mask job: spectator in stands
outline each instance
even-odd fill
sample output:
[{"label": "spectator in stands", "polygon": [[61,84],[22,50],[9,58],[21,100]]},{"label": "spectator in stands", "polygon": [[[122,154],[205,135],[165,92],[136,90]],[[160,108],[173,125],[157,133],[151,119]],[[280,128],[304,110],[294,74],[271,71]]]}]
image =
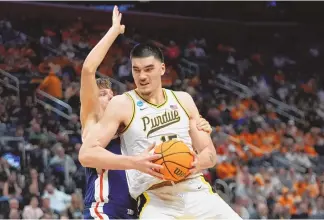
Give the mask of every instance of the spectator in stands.
[{"label": "spectator in stands", "polygon": [[241,217],[244,219],[249,219],[250,217],[250,216],[249,212],[247,208],[249,205],[249,200],[245,197],[236,196],[235,201],[234,208],[235,210],[239,215]]},{"label": "spectator in stands", "polygon": [[165,50],[165,56],[167,60],[167,62],[175,68],[176,68],[177,64],[179,60],[179,57],[181,53],[180,47],[174,42],[176,41],[171,40]]},{"label": "spectator in stands", "polygon": [[40,124],[39,124],[35,122],[35,123],[32,124],[30,129],[29,138],[28,138],[31,143],[34,144],[38,144],[42,141],[46,141],[48,138],[46,134],[42,132]]},{"label": "spectator in stands", "polygon": [[32,184],[27,187],[26,188],[23,192],[24,197],[24,201],[23,203],[24,205],[28,205],[33,197],[40,198],[41,193],[39,191],[36,186],[37,185]]},{"label": "spectator in stands", "polygon": [[20,219],[20,215],[21,215],[19,208],[19,201],[17,199],[13,198],[9,200],[9,207],[6,211],[5,214],[5,218],[16,219]]},{"label": "spectator in stands", "polygon": [[268,216],[268,210],[269,212],[267,205],[263,203],[259,204],[257,206],[257,211],[253,216],[252,214],[251,219],[266,219],[270,218]]},{"label": "spectator in stands", "polygon": [[80,99],[79,95],[80,91],[80,87],[78,83],[74,82],[73,81],[65,91],[64,96],[65,102],[69,104],[72,108],[75,113],[79,114]]},{"label": "spectator in stands", "polygon": [[273,208],[270,216],[269,217],[269,218],[274,219],[284,219],[283,208],[284,207],[280,205],[282,204],[276,203]]},{"label": "spectator in stands", "polygon": [[9,198],[14,198],[21,199],[21,195],[22,191],[19,185],[18,186],[17,178],[17,174],[15,171],[11,171],[7,181],[4,183],[3,192],[3,196],[5,196]]},{"label": "spectator in stands", "polygon": [[22,215],[24,219],[40,219],[43,215],[43,211],[37,206],[39,205],[38,198],[36,197],[32,197],[30,201],[29,205],[25,206],[23,211]]},{"label": "spectator in stands", "polygon": [[131,76],[131,67],[130,60],[129,58],[125,56],[126,57],[121,58],[120,64],[118,68],[117,75],[118,73],[118,78],[121,82],[132,81]]},{"label": "spectator in stands", "polygon": [[70,155],[65,154],[65,149],[63,148],[61,143],[56,143],[53,148],[55,153],[55,156],[51,159],[49,164],[52,168],[55,173],[59,177],[60,181],[59,183],[62,185],[66,184],[69,180],[70,179],[66,179],[77,170],[77,168],[73,160]]},{"label": "spectator in stands", "polygon": [[79,193],[75,193],[71,195],[71,204],[68,208],[66,212],[67,214],[68,219],[82,219],[83,217],[83,201],[82,197]]},{"label": "spectator in stands", "polygon": [[30,194],[36,196],[40,196],[40,193],[43,192],[44,187],[43,183],[40,179],[39,175],[36,169],[30,169],[29,174],[25,181],[25,186],[28,190]]},{"label": "spectator in stands", "polygon": [[51,71],[48,75],[39,86],[39,89],[42,90],[52,96],[56,98],[61,99],[62,97],[62,83],[58,76],[53,72]]},{"label": "spectator in stands", "polygon": [[15,209],[10,209],[10,210],[9,214],[8,219],[21,219],[21,215],[19,210]]},{"label": "spectator in stands", "polygon": [[[56,219],[58,218],[58,214],[52,209],[51,210],[50,200],[51,202],[50,198],[46,197],[43,197],[42,200],[42,204],[41,208],[44,214],[43,219],[52,219],[56,218]],[[45,216],[50,216],[49,218],[45,218]]]},{"label": "spectator in stands", "polygon": [[324,217],[324,197],[320,196],[318,197],[317,197],[315,205],[311,212],[311,214],[310,218],[317,219],[323,219]]},{"label": "spectator in stands", "polygon": [[60,214],[66,210],[71,201],[71,196],[66,194],[63,192],[55,188],[52,183],[48,183],[45,188],[43,198],[48,198],[50,203],[50,209]]}]

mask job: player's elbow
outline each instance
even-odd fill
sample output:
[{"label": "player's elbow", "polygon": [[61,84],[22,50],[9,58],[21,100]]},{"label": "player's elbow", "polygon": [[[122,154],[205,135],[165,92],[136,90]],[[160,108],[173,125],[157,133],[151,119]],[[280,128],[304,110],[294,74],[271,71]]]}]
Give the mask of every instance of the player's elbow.
[{"label": "player's elbow", "polygon": [[80,163],[83,167],[91,167],[91,161],[93,161],[92,158],[91,153],[89,153],[87,149],[81,147],[80,151],[79,152],[78,158]]},{"label": "player's elbow", "polygon": [[86,60],[83,65],[82,67],[81,74],[85,75],[86,74],[95,74],[97,67],[89,61]]}]

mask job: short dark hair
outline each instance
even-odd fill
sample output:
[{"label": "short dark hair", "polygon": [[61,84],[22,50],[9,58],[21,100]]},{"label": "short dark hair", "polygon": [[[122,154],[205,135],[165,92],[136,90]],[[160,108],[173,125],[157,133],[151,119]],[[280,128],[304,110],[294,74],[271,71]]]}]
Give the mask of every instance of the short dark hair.
[{"label": "short dark hair", "polygon": [[95,80],[97,81],[96,82],[99,89],[111,89],[112,87],[111,80],[110,82],[109,78],[99,78]]},{"label": "short dark hair", "polygon": [[145,58],[151,56],[152,56],[157,59],[163,63],[164,63],[164,58],[163,53],[160,48],[155,45],[151,43],[140,43],[136,45],[135,45],[133,49],[131,51],[130,56],[131,60],[133,58]]}]

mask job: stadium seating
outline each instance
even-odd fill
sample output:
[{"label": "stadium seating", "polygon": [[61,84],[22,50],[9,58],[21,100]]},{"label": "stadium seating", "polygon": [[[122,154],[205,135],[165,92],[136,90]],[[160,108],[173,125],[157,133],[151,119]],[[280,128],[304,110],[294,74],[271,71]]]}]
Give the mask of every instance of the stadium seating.
[{"label": "stadium seating", "polygon": [[[176,43],[173,39],[162,40],[158,38],[152,39],[143,33],[134,32],[130,38],[120,37],[109,52],[98,70],[98,75],[112,77],[115,93],[121,93],[134,87],[131,77],[128,55],[130,49],[138,41],[151,40],[162,48],[166,56],[167,72],[163,78],[163,85],[168,88],[187,91],[193,96],[201,113],[210,122],[214,129],[212,136],[218,156],[218,164],[212,169],[204,171],[205,178],[213,185],[215,190],[244,218],[309,218],[321,218],[324,210],[323,148],[324,142],[323,129],[323,91],[320,85],[321,77],[317,74],[321,67],[317,48],[309,48],[309,59],[313,65],[309,70],[314,73],[311,77],[298,73],[298,68],[305,65],[302,56],[294,58],[273,53],[268,47],[262,54],[257,52],[244,56],[239,54],[249,54],[241,49],[220,42],[215,48],[206,38],[188,39]],[[0,25],[0,72],[1,76],[0,99],[0,150],[2,157],[0,164],[0,215],[5,218],[61,218],[65,216],[72,218],[80,218],[82,209],[82,195],[84,188],[84,170],[78,161],[77,157],[81,142],[79,116],[79,78],[84,58],[108,28],[107,26],[85,24],[82,20],[71,23],[52,22],[36,26],[31,30],[20,31],[8,20],[1,20]],[[29,205],[34,196],[41,201],[36,216],[30,216]],[[59,194],[64,202],[58,202],[52,198]],[[50,81],[54,89],[46,87],[44,80]],[[279,36],[285,42],[285,36]],[[25,25],[32,21],[25,20]],[[273,44],[278,37],[274,36]],[[53,192],[53,185],[57,188]]]}]

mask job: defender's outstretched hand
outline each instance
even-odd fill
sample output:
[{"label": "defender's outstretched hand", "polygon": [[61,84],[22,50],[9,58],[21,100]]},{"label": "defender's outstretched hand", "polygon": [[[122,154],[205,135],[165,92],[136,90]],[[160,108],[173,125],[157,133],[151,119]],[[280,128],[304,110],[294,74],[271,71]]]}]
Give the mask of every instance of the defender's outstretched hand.
[{"label": "defender's outstretched hand", "polygon": [[197,121],[197,129],[200,130],[207,132],[209,135],[212,131],[212,128],[209,123],[205,118],[200,117],[199,121]]},{"label": "defender's outstretched hand", "polygon": [[156,171],[164,168],[163,167],[162,165],[155,164],[151,161],[155,161],[161,158],[162,156],[159,154],[154,154],[150,153],[154,148],[155,147],[155,143],[154,143],[142,153],[140,155],[136,156],[135,155],[135,159],[136,169],[140,171],[151,175],[156,177],[160,179],[163,179],[164,175],[158,172]]},{"label": "defender's outstretched hand", "polygon": [[119,33],[122,34],[125,32],[125,25],[121,25],[122,14],[119,11],[117,6],[115,6],[112,14],[112,27],[113,27],[117,29],[118,29]]}]

